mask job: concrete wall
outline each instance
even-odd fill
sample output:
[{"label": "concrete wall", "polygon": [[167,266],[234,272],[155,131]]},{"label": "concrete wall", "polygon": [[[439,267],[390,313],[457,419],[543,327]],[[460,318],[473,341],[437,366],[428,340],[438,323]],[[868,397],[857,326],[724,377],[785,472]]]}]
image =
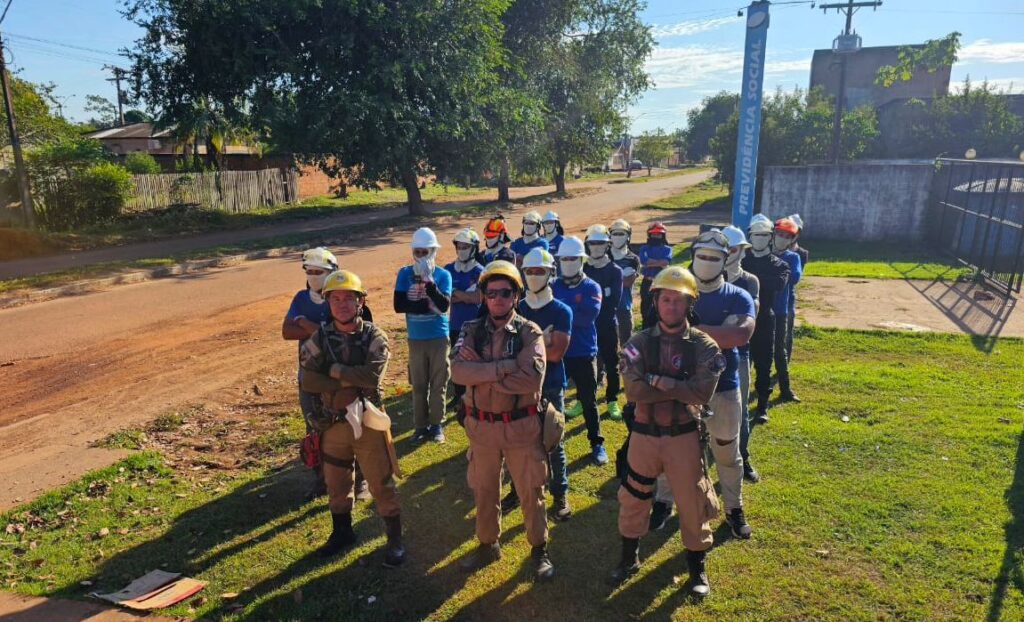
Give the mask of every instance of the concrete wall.
[{"label": "concrete wall", "polygon": [[[914,72],[910,80],[897,82],[888,88],[875,84],[878,69],[882,66],[898,64],[899,45],[878,47],[864,47],[858,52],[847,57],[847,79],[845,95],[846,106],[851,109],[864,105],[877,107],[895,99],[910,98],[930,98],[948,94],[951,69],[948,65],[932,73],[922,69]],[[810,87],[822,86],[828,95],[835,97],[838,91],[840,64],[835,54],[830,50],[815,50],[812,57]],[[919,49],[924,46],[911,46]]]},{"label": "concrete wall", "polygon": [[881,240],[901,240],[922,241],[926,234],[923,219],[926,213],[934,168],[933,161],[893,160],[889,161],[867,161],[847,164],[767,167],[764,172],[761,211],[774,219],[799,212],[804,222],[803,236],[809,239],[840,239],[870,241]]}]

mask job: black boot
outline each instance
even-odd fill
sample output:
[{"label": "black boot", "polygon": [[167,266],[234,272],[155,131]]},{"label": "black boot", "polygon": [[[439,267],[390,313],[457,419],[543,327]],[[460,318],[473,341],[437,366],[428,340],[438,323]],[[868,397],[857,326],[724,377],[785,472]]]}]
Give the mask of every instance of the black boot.
[{"label": "black boot", "polygon": [[533,547],[531,556],[535,563],[535,579],[538,581],[549,581],[554,578],[555,570],[548,554],[546,544]]},{"label": "black boot", "polygon": [[801,400],[792,392],[790,388],[786,387],[780,391],[780,400],[785,402],[801,403]]},{"label": "black boot", "polygon": [[520,505],[520,500],[513,484],[510,488],[509,493],[502,498],[500,505],[502,514],[507,514],[511,512]]},{"label": "black boot", "polygon": [[500,544],[496,542],[491,544],[480,543],[476,549],[468,556],[460,562],[461,568],[466,571],[474,571],[492,563],[501,558],[501,553]]},{"label": "black boot", "polygon": [[764,424],[768,423],[769,419],[767,412],[768,410],[769,394],[759,395],[757,404],[754,412],[753,421],[756,424]]},{"label": "black boot", "polygon": [[707,596],[710,592],[710,586],[706,572],[705,563],[706,551],[694,551],[686,550],[686,559],[689,572],[689,586],[690,594],[695,597],[700,598]]},{"label": "black boot", "polygon": [[336,555],[356,543],[356,536],[353,530],[351,512],[345,513],[331,513],[332,518],[333,530],[326,543],[317,550],[318,554],[324,557],[328,557]]},{"label": "black boot", "polygon": [[632,538],[622,537],[622,546],[620,563],[612,573],[610,578],[613,585],[621,584],[638,571],[640,567],[640,562],[638,553],[639,545],[639,538]]},{"label": "black boot", "polygon": [[761,478],[759,474],[750,463],[748,458],[744,460],[743,475],[744,479],[752,483],[758,483]]},{"label": "black boot", "polygon": [[402,528],[400,514],[395,516],[383,517],[387,539],[385,547],[385,557],[383,565],[388,568],[395,568],[401,565],[405,560],[406,556],[406,552],[402,543]]}]

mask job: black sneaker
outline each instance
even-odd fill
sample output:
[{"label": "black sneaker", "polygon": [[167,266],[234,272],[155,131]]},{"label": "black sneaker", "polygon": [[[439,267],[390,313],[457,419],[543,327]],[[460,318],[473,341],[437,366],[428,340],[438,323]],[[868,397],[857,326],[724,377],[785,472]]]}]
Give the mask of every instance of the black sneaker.
[{"label": "black sneaker", "polygon": [[433,425],[428,428],[427,434],[428,438],[433,442],[438,444],[442,444],[446,442],[446,438],[443,431],[442,427],[439,425]]},{"label": "black sneaker", "polygon": [[535,579],[538,581],[549,581],[553,579],[555,574],[555,570],[553,564],[550,559],[547,550],[546,545],[542,545],[533,547],[531,555],[535,564]]},{"label": "black sneaker", "polygon": [[729,525],[732,533],[734,537],[742,539],[749,539],[752,534],[752,529],[747,522],[742,508],[735,508],[727,513],[726,517],[726,521]]},{"label": "black sneaker", "polygon": [[415,431],[412,440],[417,443],[422,443],[427,441],[430,437],[429,428],[423,428]]},{"label": "black sneaker", "polygon": [[512,485],[509,492],[502,498],[500,506],[502,514],[507,514],[511,512],[520,505],[520,501],[515,489]]},{"label": "black sneaker", "polygon": [[801,403],[801,399],[790,391],[783,391],[780,395],[780,400],[784,402]]},{"label": "black sneaker", "polygon": [[570,504],[565,496],[554,497],[551,510],[556,520],[563,522],[568,521],[572,515],[572,510]]},{"label": "black sneaker", "polygon": [[653,504],[649,524],[649,531],[656,531],[664,528],[668,520],[672,514],[672,506],[663,502],[655,501]]},{"label": "black sneaker", "polygon": [[759,474],[749,463],[745,462],[743,476],[746,481],[753,483],[758,483],[761,478]]}]

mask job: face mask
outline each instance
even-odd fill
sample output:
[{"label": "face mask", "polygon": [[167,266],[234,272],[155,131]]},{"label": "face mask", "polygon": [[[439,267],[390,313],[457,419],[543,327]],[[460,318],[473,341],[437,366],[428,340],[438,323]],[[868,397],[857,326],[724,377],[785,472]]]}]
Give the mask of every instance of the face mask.
[{"label": "face mask", "polygon": [[653,237],[648,239],[648,244],[654,246],[660,246],[665,244],[664,238],[658,237]]},{"label": "face mask", "polygon": [[549,275],[526,275],[525,278],[528,290],[532,292],[539,292],[547,287],[549,282]]},{"label": "face mask", "polygon": [[606,256],[608,249],[608,245],[605,243],[592,243],[588,245],[588,252],[590,257],[594,259],[598,259]]},{"label": "face mask", "polygon": [[311,300],[314,304],[322,304],[325,302],[325,298],[315,290],[309,288],[309,296]]},{"label": "face mask", "polygon": [[771,235],[757,234],[752,234],[750,237],[750,242],[754,251],[762,252],[768,248],[771,242]]},{"label": "face mask", "polygon": [[629,238],[627,233],[611,233],[610,235],[613,248],[617,249],[621,249],[625,247],[628,243]]},{"label": "face mask", "polygon": [[311,275],[307,274],[306,277],[307,283],[311,292],[319,293],[321,289],[322,289],[328,275],[326,273],[319,275]]},{"label": "face mask", "polygon": [[699,280],[707,282],[712,281],[718,277],[723,272],[723,263],[721,260],[717,261],[709,261],[698,257],[694,258],[692,267],[694,276]]},{"label": "face mask", "polygon": [[434,263],[431,257],[415,259],[414,264],[414,272],[417,276],[422,277],[432,275],[434,268]]},{"label": "face mask", "polygon": [[465,248],[467,249],[457,250],[457,256],[460,262],[467,262],[473,257],[474,253],[474,248]]},{"label": "face mask", "polygon": [[523,222],[523,234],[526,236],[535,236],[538,232],[538,224],[531,222]]},{"label": "face mask", "polygon": [[576,258],[571,261],[561,261],[560,264],[563,277],[570,278],[570,279],[578,276],[581,271],[583,266],[583,262],[582,258]]},{"label": "face mask", "polygon": [[781,252],[786,250],[790,247],[793,242],[793,238],[788,238],[780,236],[776,236],[773,242],[773,246],[776,251]]},{"label": "face mask", "polygon": [[486,238],[485,243],[487,248],[492,250],[496,248],[499,244],[499,240],[498,236],[493,238]]},{"label": "face mask", "polygon": [[726,271],[731,274],[734,274],[738,272],[741,263],[747,249],[743,248],[734,253],[732,253],[727,257],[725,265]]},{"label": "face mask", "polygon": [[543,227],[546,237],[554,237],[558,232],[558,222],[548,222],[543,223]]}]

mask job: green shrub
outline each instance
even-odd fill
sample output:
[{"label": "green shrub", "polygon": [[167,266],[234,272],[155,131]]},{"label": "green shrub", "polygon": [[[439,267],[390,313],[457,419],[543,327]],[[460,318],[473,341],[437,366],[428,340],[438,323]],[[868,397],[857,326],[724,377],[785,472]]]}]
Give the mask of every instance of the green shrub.
[{"label": "green shrub", "polygon": [[124,161],[123,166],[130,172],[134,174],[158,174],[163,171],[153,156],[146,153],[136,152],[127,155]]},{"label": "green shrub", "polygon": [[40,220],[49,230],[64,230],[111,221],[119,215],[134,189],[131,173],[123,167],[109,162],[103,162],[80,171],[74,172],[72,176],[48,180],[39,187],[40,201],[37,210]]}]

